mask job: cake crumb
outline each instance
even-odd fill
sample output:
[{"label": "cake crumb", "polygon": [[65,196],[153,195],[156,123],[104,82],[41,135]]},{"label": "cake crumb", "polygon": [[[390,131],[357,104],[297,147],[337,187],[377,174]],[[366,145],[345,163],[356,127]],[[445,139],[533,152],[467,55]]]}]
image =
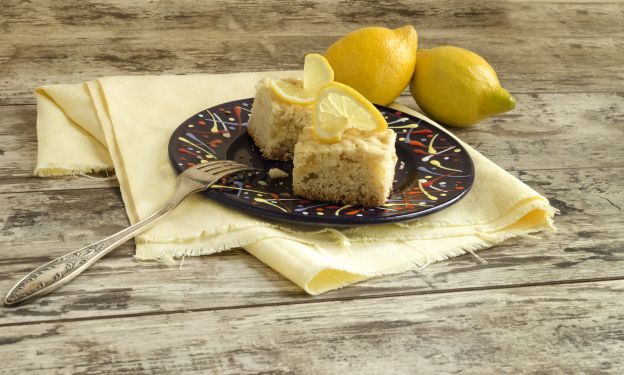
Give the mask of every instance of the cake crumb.
[{"label": "cake crumb", "polygon": [[284,178],[289,176],[289,174],[282,170],[278,168],[271,168],[268,172],[269,176],[271,179]]}]

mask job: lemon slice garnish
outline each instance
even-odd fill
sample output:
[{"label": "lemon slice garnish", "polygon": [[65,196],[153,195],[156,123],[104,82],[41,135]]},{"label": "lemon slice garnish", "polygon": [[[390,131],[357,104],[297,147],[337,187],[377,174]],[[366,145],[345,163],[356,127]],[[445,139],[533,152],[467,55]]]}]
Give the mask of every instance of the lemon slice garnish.
[{"label": "lemon slice garnish", "polygon": [[317,94],[313,113],[313,128],[316,138],[322,142],[327,143],[332,143],[339,142],[344,131],[349,128],[355,128],[364,131],[381,131],[387,128],[387,123],[377,108],[362,95],[352,88],[343,84],[337,82],[333,82],[323,86]]},{"label": "lemon slice garnish", "polygon": [[315,97],[319,89],[326,84],[334,81],[334,72],[331,66],[324,56],[317,54],[308,54],[305,56],[304,67],[304,74],[303,87],[306,92],[313,93]]},{"label": "lemon slice garnish", "polygon": [[290,103],[307,105],[313,103],[319,89],[324,85],[333,81],[334,77],[334,73],[328,61],[321,54],[309,54],[305,56],[304,69],[304,81],[292,79],[273,79],[271,82],[271,87],[276,94],[282,99]]},{"label": "lemon slice garnish", "polygon": [[301,80],[291,79],[272,79],[270,85],[275,94],[286,102],[293,104],[301,104],[305,105],[313,103],[315,98],[314,93],[306,92],[303,87],[303,83]]}]

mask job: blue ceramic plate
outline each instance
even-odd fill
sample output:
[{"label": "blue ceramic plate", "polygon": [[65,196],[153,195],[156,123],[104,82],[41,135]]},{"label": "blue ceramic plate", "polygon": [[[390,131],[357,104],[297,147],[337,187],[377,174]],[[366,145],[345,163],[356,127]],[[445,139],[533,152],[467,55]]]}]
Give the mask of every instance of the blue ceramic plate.
[{"label": "blue ceramic plate", "polygon": [[[390,128],[397,133],[396,148],[398,159],[392,193],[386,205],[372,208],[306,200],[293,195],[291,187],[292,162],[264,160],[246,130],[253,99],[249,98],[221,104],[200,112],[188,119],[175,130],[169,142],[169,156],[174,169],[179,173],[203,160],[220,159],[235,160],[255,167],[263,171],[227,177],[216,183],[205,193],[208,197],[251,214],[270,219],[302,224],[354,225],[387,223],[414,219],[438,211],[459,201],[470,189],[474,178],[473,164],[469,155],[454,137],[426,121],[387,107],[377,106],[387,121]],[[290,174],[288,178],[270,179],[267,171],[272,168],[278,168]]]}]

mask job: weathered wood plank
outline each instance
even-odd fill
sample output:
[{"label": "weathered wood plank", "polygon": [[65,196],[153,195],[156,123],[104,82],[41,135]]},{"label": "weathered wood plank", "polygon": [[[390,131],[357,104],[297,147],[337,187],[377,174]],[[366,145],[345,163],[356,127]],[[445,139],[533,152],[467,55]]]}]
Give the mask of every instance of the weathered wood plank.
[{"label": "weathered wood plank", "polygon": [[[36,86],[47,84],[75,82],[92,79],[105,75],[224,73],[244,71],[257,71],[301,68],[304,54],[311,52],[323,52],[337,37],[307,37],[303,40],[297,37],[274,37],[267,39],[257,36],[248,39],[214,40],[209,43],[202,41],[195,45],[187,40],[186,33],[181,33],[178,39],[161,40],[158,36],[142,41],[107,38],[103,40],[88,40],[88,44],[75,44],[73,40],[51,40],[46,43],[20,46],[16,58],[0,57],[8,60],[6,83],[0,90],[0,104],[33,103],[32,92]],[[509,41],[489,35],[476,38],[463,36],[446,38],[432,37],[422,42],[422,47],[427,48],[447,44],[458,45],[484,55],[496,69],[503,83],[513,94],[541,92],[621,92],[620,82],[624,79],[620,57],[624,51],[624,47],[619,42],[620,38],[536,37],[531,45],[524,44],[522,39]],[[558,51],[553,55],[544,51]]]},{"label": "weathered wood plank", "polygon": [[[422,30],[433,30],[447,34],[479,32],[486,28],[499,28],[502,35],[513,35],[519,30],[535,33],[542,31],[556,31],[558,35],[571,35],[592,36],[621,34],[622,30],[617,23],[623,10],[621,1],[616,0],[595,2],[563,0],[566,4],[564,8],[553,1],[536,0],[486,1],[476,3],[432,0],[421,1],[416,4],[410,1],[393,1],[386,4],[368,1],[356,1],[346,6],[339,6],[327,1],[309,1],[290,4],[287,8],[276,6],[274,1],[262,1],[250,2],[239,0],[225,2],[193,0],[171,6],[163,3],[147,4],[141,1],[117,1],[95,2],[90,8],[81,7],[79,1],[69,1],[62,4],[51,3],[43,0],[24,2],[16,0],[6,0],[7,8],[3,12],[7,17],[4,24],[6,41],[12,36],[27,31],[31,36],[77,35],[91,35],[97,32],[105,34],[127,31],[152,31],[201,30],[209,37],[233,34],[239,32],[303,36],[308,35],[342,35],[353,29],[354,25],[368,25],[382,22],[394,25],[413,24]],[[109,28],[111,22],[120,26],[116,31]],[[205,18],[210,18],[212,22],[206,25]],[[253,17],[260,14],[265,17]],[[274,17],[280,17],[276,23]]]},{"label": "weathered wood plank", "polygon": [[[473,128],[454,130],[456,134],[504,168],[510,170],[528,170],[562,168],[620,167],[624,158],[624,147],[612,140],[624,138],[624,94],[519,94],[517,98],[518,108],[510,113],[484,121]],[[101,181],[74,177],[38,179],[30,178],[36,162],[36,133],[35,128],[36,106],[0,106],[0,193],[20,191],[33,191],[55,189],[68,189],[118,186],[116,181]],[[415,107],[412,97],[403,97],[398,101],[405,105]]]},{"label": "weathered wood plank", "polygon": [[[623,11],[621,1],[602,1],[598,4],[583,2],[570,2],[564,7],[549,1],[490,1],[478,3],[430,0],[415,4],[409,1],[394,1],[390,4],[365,1],[352,2],[349,6],[337,6],[331,2],[323,1],[299,2],[275,9],[267,16],[267,9],[276,5],[271,1],[248,2],[243,0],[221,3],[214,1],[186,1],[183,7],[159,3],[147,4],[141,1],[94,3],[87,9],[78,1],[70,1],[60,4],[41,1],[22,2],[18,0],[8,0],[4,12],[7,17],[3,25],[5,42],[24,41],[23,35],[33,38],[49,38],[74,36],[79,39],[131,33],[140,37],[156,33],[170,37],[180,31],[200,32],[204,39],[237,38],[242,34],[268,36],[326,36],[339,37],[358,27],[382,24],[392,27],[411,23],[420,30],[437,35],[483,35],[486,29],[496,30],[498,36],[537,35],[553,32],[558,36],[619,36],[623,31],[618,22]],[[111,30],[110,24],[117,24],[117,29]],[[280,17],[278,23],[270,16]],[[213,22],[207,23],[207,17]]]},{"label": "weathered wood plank", "polygon": [[620,42],[623,31],[619,25],[623,14],[622,4],[569,4],[488,2],[477,5],[451,1],[414,4],[408,2],[384,3],[358,2],[342,7],[319,1],[304,2],[276,8],[267,18],[266,12],[273,2],[247,2],[221,3],[196,1],[183,7],[138,2],[113,4],[95,3],[88,8],[77,3],[22,2],[14,0],[4,10],[8,20],[2,26],[3,37],[0,43],[0,62],[5,73],[0,91],[0,103],[32,103],[32,90],[37,85],[87,80],[106,75],[139,74],[179,74],[301,68],[304,53],[324,51],[337,38],[358,27],[380,24],[392,27],[412,22],[420,31],[420,48],[446,44],[459,45],[482,54],[491,62],[510,92],[620,92],[624,71],[621,62],[624,45]]},{"label": "weathered wood plank", "polygon": [[[609,277],[624,277],[624,239],[621,235],[624,219],[620,209],[624,206],[624,191],[619,189],[623,168],[603,170],[571,170],[519,172],[520,178],[548,196],[561,213],[556,220],[560,231],[555,234],[544,234],[540,240],[531,239],[511,241],[478,254],[489,262],[485,266],[469,255],[432,265],[425,269],[375,280],[314,298],[309,297],[288,281],[242,251],[228,252],[215,256],[185,259],[182,270],[153,263],[138,264],[131,260],[132,246],[128,245],[101,260],[78,279],[34,303],[11,309],[0,307],[0,324],[100,316],[195,309],[209,309],[270,303],[312,302],[322,300],[413,293],[438,293],[467,288],[481,288]],[[0,218],[3,222],[0,244],[0,291],[6,291],[19,277],[52,258],[92,242],[118,230],[127,224],[121,200],[116,189],[54,191],[0,195]],[[592,195],[585,192],[588,186],[592,187]]]},{"label": "weathered wood plank", "polygon": [[27,373],[34,370],[50,373],[71,373],[75,374],[125,372],[140,374],[157,373],[218,373],[222,374],[261,373],[297,374],[372,373],[395,374],[418,373],[507,373],[520,374],[621,373],[624,369],[624,300],[620,297],[624,291],[624,280],[596,283],[508,289],[375,299],[212,311],[75,322],[57,322],[27,326],[4,327],[0,332],[0,346],[4,354],[3,370],[9,373]]}]

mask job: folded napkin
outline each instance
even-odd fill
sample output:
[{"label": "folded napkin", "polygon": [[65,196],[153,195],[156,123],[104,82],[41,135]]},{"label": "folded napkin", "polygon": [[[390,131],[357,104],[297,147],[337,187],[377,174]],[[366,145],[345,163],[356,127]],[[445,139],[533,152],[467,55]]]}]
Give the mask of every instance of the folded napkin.
[{"label": "folded napkin", "polygon": [[[552,228],[554,210],[545,198],[464,143],[474,162],[476,175],[473,187],[463,200],[448,208],[415,221],[344,229],[303,227],[272,222],[244,214],[199,195],[190,197],[176,209],[136,239],[136,259],[172,262],[177,258],[215,253],[236,247],[241,247],[309,293],[314,295],[373,277],[416,269],[451,257],[485,248],[509,238]],[[38,162],[35,173],[40,176],[70,175],[112,170],[116,172],[129,220],[134,223],[154,212],[172,195],[176,186],[175,174],[168,159],[167,147],[171,133],[183,121],[201,110],[227,101],[254,96],[256,82],[262,77],[302,76],[300,71],[207,75],[108,77],[83,83],[44,86],[36,89],[37,105]],[[396,105],[397,109],[419,117],[423,116],[408,108]]]}]

